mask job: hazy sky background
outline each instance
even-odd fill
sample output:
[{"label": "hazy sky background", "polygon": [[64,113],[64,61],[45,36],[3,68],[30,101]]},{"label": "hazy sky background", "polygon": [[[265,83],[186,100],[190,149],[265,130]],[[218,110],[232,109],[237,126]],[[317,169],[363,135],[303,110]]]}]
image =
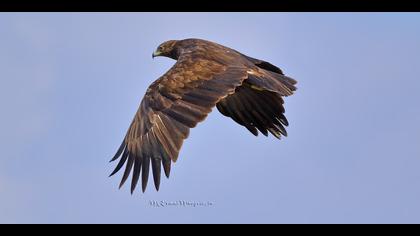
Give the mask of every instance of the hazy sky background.
[{"label": "hazy sky background", "polygon": [[[163,14],[140,13],[0,13],[0,106],[2,110],[0,121],[0,223],[420,223],[420,137],[420,13],[279,13],[265,14],[185,13]],[[298,92],[286,100],[286,114],[290,122],[289,137],[280,141],[272,137],[255,137],[242,127],[215,111],[194,129],[185,143],[169,179],[162,179],[161,190],[156,193],[151,182],[145,195],[138,189],[132,197],[127,184],[122,190],[118,190],[121,173],[111,179],[107,177],[117,163],[107,163],[120,144],[148,85],[169,69],[175,61],[165,58],[151,58],[151,53],[162,41],[191,37],[205,38],[234,48],[248,55],[269,61],[283,69],[286,74],[298,80]],[[154,208],[149,205],[149,200],[211,202],[211,207],[176,207]]]}]

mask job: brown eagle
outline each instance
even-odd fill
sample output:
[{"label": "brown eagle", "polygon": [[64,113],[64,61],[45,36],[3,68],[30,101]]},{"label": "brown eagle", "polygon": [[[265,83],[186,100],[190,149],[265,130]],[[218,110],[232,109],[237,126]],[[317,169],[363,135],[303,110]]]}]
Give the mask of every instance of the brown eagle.
[{"label": "brown eagle", "polygon": [[141,175],[143,193],[146,188],[151,164],[156,190],[159,190],[161,171],[162,165],[165,175],[169,178],[171,166],[171,162],[176,162],[183,142],[189,135],[189,130],[205,119],[215,106],[224,115],[231,118],[257,136],[258,131],[267,136],[269,132],[277,138],[288,135],[284,127],[289,125],[284,115],[283,96],[293,95],[297,81],[284,75],[282,70],[268,62],[250,57],[230,48],[208,41],[200,39],[168,40],[161,44],[151,57],[164,56],[177,60],[170,70],[150,85],[145,95],[121,145],[111,162],[120,158],[119,162],[110,176],[114,175],[125,165],[125,170],[120,185],[120,189],[132,171],[131,193],[133,193]]}]

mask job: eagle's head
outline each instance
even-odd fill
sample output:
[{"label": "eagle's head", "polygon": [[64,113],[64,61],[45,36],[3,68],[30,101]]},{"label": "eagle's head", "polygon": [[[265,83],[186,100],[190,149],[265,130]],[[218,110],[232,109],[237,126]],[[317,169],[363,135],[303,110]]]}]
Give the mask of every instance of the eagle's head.
[{"label": "eagle's head", "polygon": [[159,45],[155,52],[152,54],[152,58],[159,56],[163,56],[171,58],[177,60],[178,56],[178,49],[176,45],[177,45],[178,40],[169,40]]}]

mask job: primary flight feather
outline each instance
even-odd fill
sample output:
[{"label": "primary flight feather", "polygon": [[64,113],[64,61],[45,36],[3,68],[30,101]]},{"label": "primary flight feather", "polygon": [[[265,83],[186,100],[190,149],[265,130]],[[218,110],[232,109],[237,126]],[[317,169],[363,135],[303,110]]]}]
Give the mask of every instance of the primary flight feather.
[{"label": "primary flight feather", "polygon": [[131,189],[132,194],[141,176],[142,190],[145,192],[149,176],[150,166],[152,170],[155,187],[159,190],[161,172],[162,166],[166,177],[170,177],[171,163],[176,161],[183,142],[189,136],[189,129],[195,127],[197,123],[203,121],[215,106],[224,115],[230,117],[236,122],[243,126],[256,136],[260,132],[267,136],[269,132],[277,138],[288,135],[285,128],[289,124],[284,114],[283,97],[292,95],[295,90],[296,81],[289,77],[285,76],[282,70],[268,62],[250,57],[230,48],[209,41],[198,39],[187,39],[183,40],[172,40],[162,43],[153,54],[153,57],[164,56],[177,60],[173,67],[149,86],[136,114],[120,147],[111,161],[120,160],[111,175],[115,175],[125,164],[125,170],[120,184],[121,188],[132,172]]}]

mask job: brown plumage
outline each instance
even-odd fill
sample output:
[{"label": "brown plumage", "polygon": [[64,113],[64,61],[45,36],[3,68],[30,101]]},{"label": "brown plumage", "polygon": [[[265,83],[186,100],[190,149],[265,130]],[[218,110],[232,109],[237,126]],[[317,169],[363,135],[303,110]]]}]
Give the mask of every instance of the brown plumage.
[{"label": "brown plumage", "polygon": [[157,80],[150,85],[121,145],[111,162],[121,158],[111,176],[115,174],[125,165],[125,170],[119,187],[124,184],[132,171],[131,193],[132,194],[141,176],[142,189],[144,193],[147,185],[151,164],[155,188],[159,190],[160,178],[162,166],[166,177],[170,176],[171,162],[176,162],[183,142],[189,135],[189,129],[195,127],[197,123],[203,121],[215,105],[222,114],[231,118],[257,136],[259,131],[267,136],[269,132],[276,137],[288,136],[284,127],[289,125],[285,116],[282,97],[292,95],[295,90],[296,81],[284,75],[279,68],[267,62],[249,57],[234,50],[212,42],[198,39],[168,40],[160,45],[153,56],[164,56],[177,60],[174,66]]}]

